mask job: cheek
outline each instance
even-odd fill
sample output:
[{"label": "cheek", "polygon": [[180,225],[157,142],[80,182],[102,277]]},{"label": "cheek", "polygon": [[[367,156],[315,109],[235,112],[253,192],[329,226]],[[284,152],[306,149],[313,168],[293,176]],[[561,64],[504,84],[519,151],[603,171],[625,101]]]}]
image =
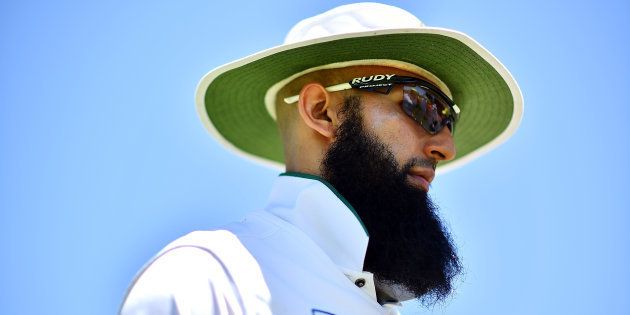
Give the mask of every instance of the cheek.
[{"label": "cheek", "polygon": [[400,124],[398,126],[385,134],[385,139],[382,139],[389,147],[400,166],[406,164],[411,159],[421,155],[421,148],[420,143],[417,138],[417,134],[414,132],[414,128],[410,128],[408,125]]},{"label": "cheek", "polygon": [[380,141],[385,144],[394,155],[397,161],[401,166],[411,159],[421,155],[421,140],[418,135],[418,125],[402,111],[390,110],[386,110],[378,109],[369,114],[369,125],[368,129],[377,136]]},{"label": "cheek", "polygon": [[371,129],[377,132],[387,132],[397,128],[401,118],[402,118],[400,114],[394,111],[388,111],[379,109],[372,112],[369,120]]}]

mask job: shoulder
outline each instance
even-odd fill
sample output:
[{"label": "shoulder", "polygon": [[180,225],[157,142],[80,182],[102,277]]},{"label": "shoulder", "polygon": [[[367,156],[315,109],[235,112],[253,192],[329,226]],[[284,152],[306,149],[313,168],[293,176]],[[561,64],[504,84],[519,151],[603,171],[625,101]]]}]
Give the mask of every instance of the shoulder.
[{"label": "shoulder", "polygon": [[257,262],[232,232],[224,230],[200,231],[191,233],[174,241],[157,254],[142,270],[136,278],[130,288],[120,313],[127,314],[139,314],[143,313],[168,314],[190,313],[223,314],[221,310],[238,309],[247,314],[246,310],[265,308],[259,301],[269,301],[269,292]]}]

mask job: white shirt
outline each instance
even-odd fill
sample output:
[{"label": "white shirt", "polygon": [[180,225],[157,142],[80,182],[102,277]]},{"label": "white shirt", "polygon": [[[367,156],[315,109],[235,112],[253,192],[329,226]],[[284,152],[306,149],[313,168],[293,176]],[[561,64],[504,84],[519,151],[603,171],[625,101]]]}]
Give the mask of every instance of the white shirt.
[{"label": "white shirt", "polygon": [[362,271],[368,240],[368,234],[353,208],[329,184],[314,176],[296,173],[284,173],[277,179],[265,208],[251,213],[241,222],[231,224],[221,230],[192,232],[170,244],[148,263],[135,279],[122,306],[121,314],[220,314],[355,315],[398,314],[398,303],[381,306],[376,300],[374,281],[371,273]]}]

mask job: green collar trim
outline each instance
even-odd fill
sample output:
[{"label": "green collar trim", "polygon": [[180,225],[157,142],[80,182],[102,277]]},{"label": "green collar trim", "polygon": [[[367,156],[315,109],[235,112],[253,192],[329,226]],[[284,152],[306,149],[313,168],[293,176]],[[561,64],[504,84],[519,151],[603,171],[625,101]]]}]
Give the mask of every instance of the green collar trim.
[{"label": "green collar trim", "polygon": [[332,191],[346,206],[354,215],[361,225],[366,235],[369,237],[369,234],[365,225],[352,205],[329,183],[325,180],[315,175],[297,172],[284,172],[278,176],[289,176],[309,179],[318,181],[322,183]]}]

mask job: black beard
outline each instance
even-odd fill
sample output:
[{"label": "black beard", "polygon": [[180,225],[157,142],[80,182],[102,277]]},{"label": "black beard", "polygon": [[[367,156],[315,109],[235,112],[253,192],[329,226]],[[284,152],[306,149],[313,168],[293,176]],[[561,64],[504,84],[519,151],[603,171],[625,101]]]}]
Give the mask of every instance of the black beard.
[{"label": "black beard", "polygon": [[[322,177],[332,184],[349,202],[355,209],[365,225],[370,236],[363,270],[374,273],[377,285],[377,292],[382,292],[383,286],[399,285],[426,305],[441,301],[451,293],[453,278],[462,271],[461,265],[451,238],[437,214],[437,209],[425,191],[411,186],[407,181],[407,171],[413,166],[423,162],[423,166],[431,162],[413,160],[400,168],[392,152],[375,136],[364,129],[360,110],[361,104],[358,97],[351,97],[346,99],[344,106],[340,113],[344,120],[337,132],[337,138],[326,154],[322,164]],[[378,301],[389,298],[381,295]]]}]

